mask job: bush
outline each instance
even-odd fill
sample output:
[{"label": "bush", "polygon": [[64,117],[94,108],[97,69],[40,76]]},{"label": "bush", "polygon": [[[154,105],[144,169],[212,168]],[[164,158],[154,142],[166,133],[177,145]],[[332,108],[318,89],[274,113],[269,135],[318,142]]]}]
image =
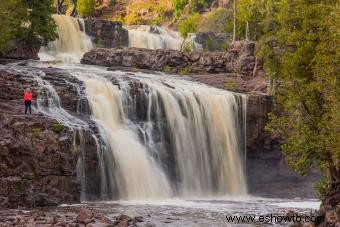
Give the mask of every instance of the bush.
[{"label": "bush", "polygon": [[34,127],[27,129],[27,131],[28,133],[37,134],[41,132],[41,129],[39,128]]},{"label": "bush", "polygon": [[224,89],[230,91],[235,91],[237,87],[237,83],[233,81],[227,81],[229,82],[225,82],[224,85]]},{"label": "bush", "polygon": [[95,0],[78,0],[77,3],[77,11],[80,16],[85,17],[89,17],[94,15],[95,13]]},{"label": "bush", "polygon": [[207,0],[192,0],[190,3],[190,8],[191,12],[197,12],[204,11],[204,10],[208,5],[208,4]]},{"label": "bush", "polygon": [[178,27],[177,27],[180,33],[183,38],[187,38],[188,34],[188,33],[192,33],[197,32],[197,28],[199,20],[200,20],[200,15],[197,13],[193,13],[195,14],[190,15],[185,19],[179,22]]},{"label": "bush", "polygon": [[328,184],[327,180],[325,179],[327,178],[323,178],[315,184],[314,188],[316,193],[319,198],[323,198],[327,190]]},{"label": "bush", "polygon": [[227,32],[232,25],[232,20],[233,14],[232,10],[223,8],[217,8],[205,14],[205,16],[201,18],[200,22],[198,27],[200,32],[216,32],[218,33]]},{"label": "bush", "polygon": [[158,25],[166,19],[165,12],[167,11],[171,11],[171,2],[168,1],[170,0],[137,0],[135,1],[130,1],[130,2],[127,7],[128,10],[124,20],[126,24],[135,25],[139,24]]},{"label": "bush", "polygon": [[57,123],[53,125],[52,128],[52,129],[55,133],[60,134],[65,128],[65,126],[64,125],[60,123]]},{"label": "bush", "polygon": [[183,10],[187,3],[187,0],[172,0],[172,9],[173,9],[175,13],[175,17],[177,18]]}]

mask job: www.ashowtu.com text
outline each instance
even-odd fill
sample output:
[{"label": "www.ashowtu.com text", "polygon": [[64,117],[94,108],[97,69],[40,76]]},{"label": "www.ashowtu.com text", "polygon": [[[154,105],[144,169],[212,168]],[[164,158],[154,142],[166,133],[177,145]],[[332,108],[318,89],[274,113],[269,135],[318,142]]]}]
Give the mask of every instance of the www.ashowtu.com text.
[{"label": "www.ashowtu.com text", "polygon": [[286,222],[287,223],[291,222],[295,223],[314,222],[323,222],[324,216],[312,216],[314,215],[307,216],[309,215],[303,216],[297,215],[285,216],[275,215],[269,214],[271,215],[263,215],[259,216],[251,215],[247,215],[235,216],[237,215],[231,216],[226,216],[227,222],[232,223],[282,223]]}]

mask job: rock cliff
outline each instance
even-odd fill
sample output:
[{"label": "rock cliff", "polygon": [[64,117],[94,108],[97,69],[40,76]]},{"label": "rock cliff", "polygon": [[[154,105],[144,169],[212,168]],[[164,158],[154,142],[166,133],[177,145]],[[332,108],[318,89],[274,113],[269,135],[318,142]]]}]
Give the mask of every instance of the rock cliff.
[{"label": "rock cliff", "polygon": [[17,67],[0,67],[0,159],[0,206],[15,208],[22,206],[32,207],[37,206],[49,206],[64,203],[80,202],[80,183],[77,179],[77,165],[82,155],[87,162],[88,173],[97,173],[89,169],[97,167],[95,154],[96,146],[93,140],[91,130],[84,130],[82,137],[85,149],[82,154],[79,145],[80,135],[76,133],[74,129],[59,123],[52,117],[40,113],[35,109],[36,101],[33,102],[33,115],[24,115],[22,96],[23,91],[27,86],[32,89],[35,101],[40,86],[34,76],[39,76],[53,85],[62,101],[63,107],[73,114],[82,117],[76,111],[80,93],[72,85],[67,75],[60,77],[62,73],[52,69],[48,69],[44,72],[31,68]]},{"label": "rock cliff", "polygon": [[132,67],[136,68],[161,71],[172,73],[181,73],[185,74],[196,73],[235,73],[246,76],[250,76],[253,75],[256,64],[256,60],[254,56],[255,46],[255,42],[236,42],[230,46],[229,52],[193,52],[187,53],[175,50],[166,50],[162,49],[158,50],[154,50],[139,48],[106,49],[100,48],[91,50],[83,56],[81,63],[86,64],[98,65],[107,67],[114,66]]},{"label": "rock cliff", "polygon": [[122,27],[122,23],[120,22],[115,22],[107,20],[97,19],[92,19],[88,18],[90,19],[84,19],[85,29],[85,33],[94,39],[94,41],[98,47],[111,48],[115,47],[128,46],[128,31]]}]

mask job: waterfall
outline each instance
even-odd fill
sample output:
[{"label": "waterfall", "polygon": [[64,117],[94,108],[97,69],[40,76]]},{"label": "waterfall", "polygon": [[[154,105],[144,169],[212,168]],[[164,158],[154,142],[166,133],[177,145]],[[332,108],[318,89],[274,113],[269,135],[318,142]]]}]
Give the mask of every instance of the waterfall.
[{"label": "waterfall", "polygon": [[55,21],[57,26],[57,30],[59,38],[54,41],[49,43],[47,47],[42,47],[39,52],[39,56],[41,60],[47,61],[56,60],[60,60],[64,62],[79,62],[83,54],[93,48],[92,42],[90,38],[85,33],[81,31],[80,24],[83,21],[79,21],[75,18],[69,16],[59,15],[54,15],[52,16]]},{"label": "waterfall", "polygon": [[211,197],[233,195],[243,195],[247,193],[244,164],[245,151],[244,134],[242,127],[245,123],[246,97],[244,96],[176,78],[166,78],[155,75],[140,74],[136,76],[126,75],[122,76],[120,72],[110,72],[94,67],[79,71],[72,69],[71,73],[84,82],[86,92],[91,108],[92,117],[105,139],[107,150],[103,157],[105,161],[101,163],[111,173],[105,176],[111,178],[106,181],[109,194],[107,198],[116,199],[147,199],[168,198],[172,196],[185,197]]},{"label": "waterfall", "polygon": [[129,199],[135,199],[144,198],[142,199],[168,197],[170,192],[170,186],[165,176],[152,158],[147,154],[147,150],[143,146],[138,139],[136,134],[124,125],[121,116],[122,107],[121,98],[121,93],[118,88],[114,86],[108,81],[95,79],[83,79],[89,99],[94,120],[103,130],[103,136],[107,138],[109,146],[114,158],[114,163],[110,163],[114,178],[117,184],[112,187],[117,188],[120,198]]},{"label": "waterfall", "polygon": [[157,26],[139,25],[137,26],[128,26],[124,27],[128,30],[129,43],[129,47],[134,47],[152,49],[169,49],[180,50],[183,40],[177,32],[164,28],[159,27]]}]

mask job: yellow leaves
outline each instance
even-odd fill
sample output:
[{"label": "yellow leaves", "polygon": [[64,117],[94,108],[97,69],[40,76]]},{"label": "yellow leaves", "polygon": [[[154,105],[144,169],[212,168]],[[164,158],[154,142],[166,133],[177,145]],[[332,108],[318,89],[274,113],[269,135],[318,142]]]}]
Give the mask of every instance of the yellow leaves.
[{"label": "yellow leaves", "polygon": [[172,4],[171,0],[135,0],[137,1],[132,1],[128,3],[127,10],[127,14],[124,19],[125,23],[130,25],[135,24],[159,24],[161,21],[165,16],[165,12],[171,10],[172,6]]}]

